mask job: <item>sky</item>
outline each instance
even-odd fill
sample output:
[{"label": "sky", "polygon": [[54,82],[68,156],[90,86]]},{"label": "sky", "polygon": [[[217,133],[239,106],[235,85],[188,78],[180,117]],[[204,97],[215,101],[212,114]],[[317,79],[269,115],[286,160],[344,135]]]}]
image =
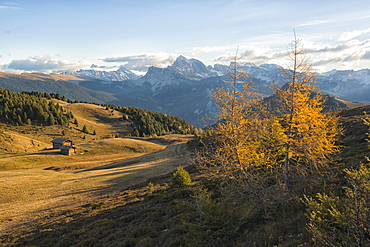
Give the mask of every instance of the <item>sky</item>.
[{"label": "sky", "polygon": [[271,63],[288,66],[289,62],[287,52],[294,37],[295,32],[316,72],[324,72],[334,69],[341,70],[370,68],[370,0],[203,0],[42,0],[20,0],[0,1],[0,71],[13,73],[34,72],[52,73],[67,70],[89,69],[106,70],[116,70],[121,66],[142,74],[151,66],[164,67],[171,65],[179,55],[198,59],[207,65],[222,64],[227,65],[232,57],[238,54],[238,61],[258,64]]}]

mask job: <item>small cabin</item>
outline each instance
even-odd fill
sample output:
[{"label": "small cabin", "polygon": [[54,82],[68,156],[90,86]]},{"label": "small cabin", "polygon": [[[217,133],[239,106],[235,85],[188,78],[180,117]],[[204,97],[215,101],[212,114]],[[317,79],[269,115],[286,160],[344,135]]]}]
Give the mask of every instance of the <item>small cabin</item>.
[{"label": "small cabin", "polygon": [[76,154],[76,147],[68,145],[64,145],[60,147],[61,151],[62,154],[67,155],[72,155]]},{"label": "small cabin", "polygon": [[58,138],[57,138],[52,141],[51,141],[53,145],[53,149],[59,149],[63,146],[73,146],[73,141],[68,139]]}]

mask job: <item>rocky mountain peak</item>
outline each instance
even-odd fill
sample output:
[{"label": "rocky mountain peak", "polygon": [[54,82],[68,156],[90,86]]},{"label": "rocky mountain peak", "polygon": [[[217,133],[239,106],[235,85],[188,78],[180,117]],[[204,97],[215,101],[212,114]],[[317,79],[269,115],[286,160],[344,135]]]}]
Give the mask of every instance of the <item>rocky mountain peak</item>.
[{"label": "rocky mountain peak", "polygon": [[209,70],[202,62],[198,60],[193,58],[189,59],[181,55],[175,60],[175,61],[172,66],[169,66],[168,68],[176,71],[188,78],[191,79],[200,79],[208,77],[217,76],[217,73],[214,72]]},{"label": "rocky mountain peak", "polygon": [[175,61],[172,65],[172,67],[180,68],[182,67],[186,67],[190,66],[190,60],[185,57],[182,55],[180,55]]},{"label": "rocky mountain peak", "polygon": [[91,69],[86,70],[82,69],[76,71],[70,72],[72,71],[66,71],[61,74],[63,74],[82,75],[101,80],[106,81],[116,81],[133,80],[137,79],[139,76],[121,66],[118,70],[114,71],[103,71],[99,70]]}]

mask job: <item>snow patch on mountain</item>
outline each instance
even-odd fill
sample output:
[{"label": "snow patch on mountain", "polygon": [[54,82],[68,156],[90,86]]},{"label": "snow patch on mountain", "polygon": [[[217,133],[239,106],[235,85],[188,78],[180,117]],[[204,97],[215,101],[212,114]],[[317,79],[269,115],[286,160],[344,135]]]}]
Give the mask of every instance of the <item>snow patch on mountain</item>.
[{"label": "snow patch on mountain", "polygon": [[[221,64],[216,64],[207,66],[197,59],[191,58],[189,59],[184,56],[179,56],[172,65],[165,68],[150,67],[145,75],[141,77],[121,66],[117,71],[102,71],[93,69],[87,70],[80,70],[72,72],[65,72],[65,74],[82,75],[101,80],[102,87],[109,85],[110,89],[114,87],[118,90],[127,90],[129,82],[130,88],[141,87],[141,86],[155,94],[159,93],[163,88],[175,86],[172,90],[178,90],[174,88],[181,88],[185,85],[192,84],[196,85],[195,90],[200,90],[196,84],[209,80],[213,81],[222,80],[221,76],[226,78],[229,72],[229,66]],[[370,101],[370,69],[363,69],[358,71],[350,70],[333,70],[318,75],[317,84],[320,90],[331,95],[352,101]],[[266,88],[269,83],[281,82],[279,76],[283,68],[275,64],[264,64],[258,65],[251,63],[246,63],[242,64],[237,64],[239,68],[250,75],[252,80],[256,82],[260,88]],[[115,81],[124,82],[124,85],[113,83]],[[269,94],[266,90],[265,94]]]},{"label": "snow patch on mountain", "polygon": [[217,72],[215,72],[209,69],[200,61],[196,59],[188,59],[185,57],[181,55],[175,61],[172,65],[167,67],[169,69],[176,71],[186,77],[190,79],[200,79],[210,77],[218,76]]},{"label": "snow patch on mountain", "polygon": [[89,70],[85,70],[81,69],[73,72],[67,71],[66,71],[61,74],[82,75],[97,79],[104,81],[117,81],[134,80],[139,78],[140,76],[137,75],[129,70],[128,70],[121,66],[118,70],[114,71],[103,71],[91,69]]},{"label": "snow patch on mountain", "polygon": [[168,85],[178,85],[183,82],[189,81],[189,79],[188,79],[178,72],[168,68],[164,68],[150,67],[147,72],[146,75],[136,80],[135,79],[135,84],[141,86],[148,84],[152,87],[152,91],[154,92]]},{"label": "snow patch on mountain", "polygon": [[335,70],[331,70],[331,71],[320,74],[319,78],[331,81],[337,81],[346,82],[355,80],[361,84],[370,85],[370,70],[368,69],[363,69],[358,71],[350,70],[341,70],[343,71]]}]

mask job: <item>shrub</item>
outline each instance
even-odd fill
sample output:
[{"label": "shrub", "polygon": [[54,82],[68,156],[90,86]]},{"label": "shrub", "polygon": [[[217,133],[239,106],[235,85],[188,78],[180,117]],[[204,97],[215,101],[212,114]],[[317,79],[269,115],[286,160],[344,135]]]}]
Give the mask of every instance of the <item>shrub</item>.
[{"label": "shrub", "polygon": [[152,194],[152,193],[155,189],[155,187],[153,183],[151,182],[149,182],[147,186],[147,192],[151,194]]},{"label": "shrub", "polygon": [[171,179],[171,186],[174,187],[184,187],[191,184],[191,179],[189,173],[181,166],[180,165],[174,173]]}]

